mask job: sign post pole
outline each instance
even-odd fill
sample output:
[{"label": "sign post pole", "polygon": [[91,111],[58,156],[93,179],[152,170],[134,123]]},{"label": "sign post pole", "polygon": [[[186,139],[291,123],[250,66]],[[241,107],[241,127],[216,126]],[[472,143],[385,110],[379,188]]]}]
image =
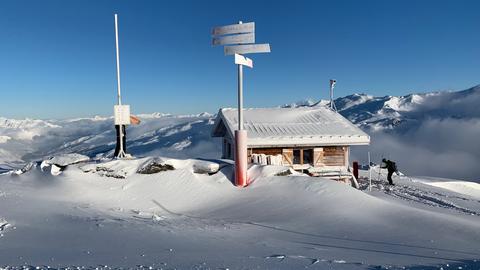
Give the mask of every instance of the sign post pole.
[{"label": "sign post pole", "polygon": [[[243,64],[237,64],[238,68],[238,131],[234,133],[236,137],[235,140],[235,181],[237,186],[243,187],[248,185],[247,174],[247,131],[243,127]],[[239,24],[242,24],[242,21],[239,21]]]},{"label": "sign post pole", "polygon": [[244,187],[248,185],[247,170],[248,163],[247,158],[247,150],[248,146],[247,139],[247,132],[244,128],[243,111],[243,65],[253,68],[253,61],[242,54],[257,53],[266,53],[270,52],[270,44],[253,44],[255,41],[255,35],[254,31],[255,26],[254,22],[251,22],[243,24],[240,20],[238,24],[216,27],[212,31],[213,38],[212,45],[235,45],[233,46],[224,46],[224,55],[234,55],[238,73],[237,91],[238,97],[238,128],[235,132],[235,155],[235,185],[239,187]]},{"label": "sign post pole", "polygon": [[239,130],[243,130],[243,65],[239,64],[238,65],[238,128]]}]

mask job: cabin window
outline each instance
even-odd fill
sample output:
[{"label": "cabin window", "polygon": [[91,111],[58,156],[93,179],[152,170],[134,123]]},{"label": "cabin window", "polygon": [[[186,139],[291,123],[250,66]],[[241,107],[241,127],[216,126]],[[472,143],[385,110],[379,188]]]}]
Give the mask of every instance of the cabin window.
[{"label": "cabin window", "polygon": [[301,164],[301,149],[294,149],[293,152],[293,164]]},{"label": "cabin window", "polygon": [[227,151],[226,156],[227,160],[228,159],[232,158],[231,153],[231,144],[227,142],[226,153]]},{"label": "cabin window", "polygon": [[303,149],[303,164],[313,164],[313,149]]},{"label": "cabin window", "polygon": [[293,149],[293,164],[301,164],[299,165],[308,164],[313,164],[313,149]]}]

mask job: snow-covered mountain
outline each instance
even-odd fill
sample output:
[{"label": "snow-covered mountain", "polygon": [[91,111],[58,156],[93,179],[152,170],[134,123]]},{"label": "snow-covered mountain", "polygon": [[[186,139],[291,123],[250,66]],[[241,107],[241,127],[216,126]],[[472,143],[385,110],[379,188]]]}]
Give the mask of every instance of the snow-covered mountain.
[{"label": "snow-covered mountain", "polygon": [[405,132],[420,125],[426,120],[460,119],[464,120],[480,118],[480,110],[477,105],[480,104],[480,85],[463,91],[453,92],[438,92],[415,94],[411,94],[404,96],[393,96],[375,97],[364,94],[355,94],[340,98],[334,101],[339,112],[354,123],[367,130],[373,131],[377,130],[394,129]]},{"label": "snow-covered mountain", "polygon": [[[454,92],[437,92],[407,95],[398,97],[394,96],[374,97],[363,94],[356,94],[337,99],[336,105],[340,113],[369,133],[372,137],[372,143],[369,149],[376,163],[383,157],[395,159],[402,169],[411,174],[450,177],[480,181],[480,170],[477,164],[480,162],[480,144],[478,144],[478,136],[480,129],[480,86],[476,86],[466,90]],[[366,155],[357,151],[356,155],[359,160],[366,161]]]},{"label": "snow-covered mountain", "polygon": [[[113,119],[104,117],[94,117],[65,120],[12,120],[2,118],[0,122],[0,163],[0,167],[18,167],[30,161],[39,160],[57,154],[76,152],[93,157],[107,157],[112,155],[115,144],[115,132],[113,128]],[[133,154],[141,156],[161,153],[170,157],[185,158],[191,156],[207,158],[217,157],[219,147],[210,136],[210,130],[213,123],[211,114],[205,113],[194,115],[175,115],[155,113],[138,115],[142,120],[140,125],[127,127],[128,145],[128,151]]]},{"label": "snow-covered mountain", "polygon": [[[473,180],[479,180],[480,170],[477,165],[480,161],[480,146],[477,142],[480,131],[480,85],[466,90],[455,92],[438,92],[393,96],[376,97],[364,94],[355,94],[336,99],[335,103],[339,112],[372,136],[372,144],[368,149],[364,147],[354,149],[353,158],[366,163],[366,152],[370,151],[375,163],[384,157],[396,160],[402,171],[413,174],[439,176]],[[111,156],[115,138],[112,117],[98,117],[64,120],[16,120],[0,118],[0,164],[18,167],[31,160],[39,160],[53,154],[75,152],[94,157]],[[209,136],[214,115],[207,113],[196,115],[174,115],[159,113],[138,115],[144,121],[138,126],[132,126],[127,128],[129,153],[141,156],[155,154],[180,158],[198,157],[205,158],[216,158],[220,156],[220,143]],[[324,106],[329,103],[324,100],[317,102],[311,99],[283,106]]]}]

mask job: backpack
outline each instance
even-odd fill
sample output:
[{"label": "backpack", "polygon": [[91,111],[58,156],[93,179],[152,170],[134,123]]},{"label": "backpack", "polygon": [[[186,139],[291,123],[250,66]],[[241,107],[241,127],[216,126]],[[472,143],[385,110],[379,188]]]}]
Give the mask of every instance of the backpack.
[{"label": "backpack", "polygon": [[394,172],[397,172],[398,170],[397,166],[395,162],[391,161],[392,169],[393,167]]}]

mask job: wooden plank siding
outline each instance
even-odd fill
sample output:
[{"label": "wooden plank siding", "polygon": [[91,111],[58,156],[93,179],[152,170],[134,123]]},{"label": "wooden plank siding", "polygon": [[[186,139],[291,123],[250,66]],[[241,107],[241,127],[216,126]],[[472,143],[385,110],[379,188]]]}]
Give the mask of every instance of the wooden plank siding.
[{"label": "wooden plank siding", "polygon": [[[326,146],[324,147],[309,147],[287,148],[248,148],[248,154],[249,158],[252,154],[278,155],[282,155],[283,165],[288,166],[294,166],[293,162],[294,158],[293,154],[293,150],[302,149],[306,150],[313,149],[313,167],[336,166],[348,166],[348,152],[349,148],[345,146]],[[304,153],[301,150],[300,155],[300,160],[303,160],[302,154]]]},{"label": "wooden plank siding", "polygon": [[283,165],[288,166],[293,166],[293,149],[282,149],[282,151]]},{"label": "wooden plank siding", "polygon": [[323,150],[324,155],[323,160],[325,166],[345,166],[346,151],[346,147],[324,147]]},{"label": "wooden plank siding", "polygon": [[314,149],[314,167],[321,167],[325,166],[324,161],[324,155],[323,148],[319,147],[315,148]]},{"label": "wooden plank siding", "polygon": [[282,153],[282,148],[253,148],[251,152],[253,154],[257,154],[274,155],[281,155]]}]

